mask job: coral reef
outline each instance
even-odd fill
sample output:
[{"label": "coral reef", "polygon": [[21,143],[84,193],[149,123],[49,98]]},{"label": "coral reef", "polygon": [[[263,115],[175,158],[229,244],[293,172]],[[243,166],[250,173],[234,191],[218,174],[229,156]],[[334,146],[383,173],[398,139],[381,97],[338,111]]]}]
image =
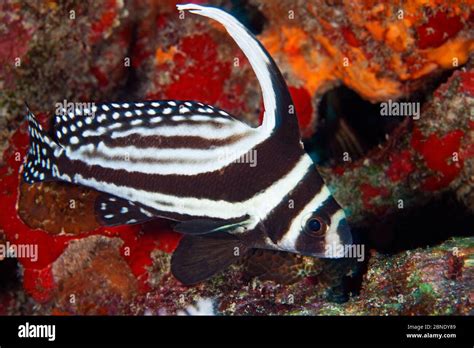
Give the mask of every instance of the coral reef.
[{"label": "coral reef", "polygon": [[[150,291],[133,296],[136,290],[135,283],[125,265],[114,262],[113,252],[108,248],[89,256],[91,269],[85,268],[68,275],[64,270],[72,271],[77,265],[69,264],[60,271],[66,278],[61,280],[57,300],[39,307],[39,313],[60,315],[71,314],[118,314],[151,315],[196,314],[197,307],[206,304],[203,314],[226,315],[418,315],[422,314],[439,315],[463,315],[472,314],[474,299],[471,285],[473,280],[474,240],[470,237],[451,239],[436,247],[410,250],[393,255],[385,255],[375,252],[370,256],[367,273],[363,277],[360,292],[351,292],[347,303],[327,302],[328,280],[319,261],[309,258],[300,261],[303,270],[296,281],[290,284],[282,284],[277,281],[254,278],[248,280],[244,265],[234,266],[214,279],[193,287],[182,287],[167,271],[157,270],[161,278]],[[4,301],[4,313],[28,313],[28,306],[17,308],[19,301]],[[350,272],[345,276],[348,280],[361,276]],[[104,246],[114,242],[104,241],[104,237],[93,237],[100,239]],[[57,260],[57,268],[62,267],[64,260]],[[161,254],[165,261],[159,261],[166,263],[169,255]],[[76,260],[82,256],[75,255]]]},{"label": "coral reef", "polygon": [[[364,98],[373,102],[403,98],[422,88],[424,84],[445,69],[452,69],[465,64],[474,47],[471,3],[467,1],[452,2],[434,1],[427,2],[415,0],[396,2],[385,1],[378,3],[373,1],[357,2],[331,1],[281,1],[277,4],[253,1],[261,9],[270,23],[259,37],[285,72],[290,84],[305,89],[313,101],[318,99],[328,90],[342,83],[354,90]],[[303,115],[303,134],[310,135],[317,118],[316,114]]]},{"label": "coral reef", "polygon": [[132,19],[129,14],[133,12],[133,2],[127,2],[126,7],[123,1],[113,0],[94,3],[67,1],[63,2],[51,1],[42,2],[7,0],[0,3],[0,84],[2,91],[0,98],[0,138],[3,147],[6,139],[22,117],[26,100],[33,109],[37,108],[46,112],[54,112],[56,103],[61,103],[65,100],[85,101],[98,100],[114,96],[127,79],[128,67],[123,61],[127,60],[132,32]]},{"label": "coral reef", "polygon": [[[368,315],[471,314],[474,307],[473,278],[474,240],[472,236],[474,205],[474,71],[471,66],[474,42],[472,2],[466,1],[443,3],[439,1],[373,2],[315,1],[245,2],[246,23],[256,32],[285,75],[297,111],[302,135],[311,140],[321,118],[319,105],[325,93],[343,84],[371,103],[413,98],[420,94],[425,98],[419,119],[400,122],[385,141],[356,160],[320,167],[337,200],[350,212],[350,222],[371,249],[366,251],[365,262],[333,262],[277,252],[257,251],[213,279],[192,287],[185,287],[169,274],[170,255],[181,238],[167,221],[154,221],[140,225],[106,228],[99,225],[92,210],[96,191],[61,183],[22,184],[19,175],[28,144],[23,104],[26,100],[46,128],[58,102],[69,101],[99,101],[166,98],[192,99],[216,105],[255,125],[262,114],[261,95],[249,63],[223,29],[201,18],[176,13],[174,1],[142,2],[111,0],[87,3],[67,1],[22,2],[7,0],[0,5],[0,149],[4,156],[0,160],[0,247],[12,243],[38,246],[37,261],[22,257],[0,260],[0,314],[118,314],[151,315],[212,313],[230,315],[304,314],[309,315]],[[438,222],[444,233],[429,235],[432,224],[411,218],[432,202],[444,200],[447,195],[455,202],[450,211],[441,210],[447,221]],[[215,5],[239,13],[230,1],[214,1]],[[457,238],[454,221],[458,214],[463,230]],[[424,243],[410,242],[424,235]],[[403,246],[394,240],[409,239]]]},{"label": "coral reef", "polygon": [[419,119],[411,123],[405,122],[390,137],[381,148],[376,149],[365,158],[345,166],[330,169],[325,179],[336,187],[336,198],[344,205],[350,208],[354,222],[366,219],[371,215],[383,216],[401,210],[424,204],[428,200],[448,190],[456,193],[460,202],[470,209],[474,209],[473,191],[473,154],[472,149],[474,136],[472,119],[472,110],[474,102],[470,88],[465,82],[471,80],[474,75],[473,70],[463,71],[459,70],[454,73],[447,82],[437,89],[432,99],[424,105]]},{"label": "coral reef", "polygon": [[[472,281],[473,274],[472,270],[473,244],[472,238],[449,240],[439,246],[422,250],[418,249],[404,252],[394,257],[377,255],[369,261],[368,271],[361,293],[360,300],[364,305],[366,314],[393,315],[401,314],[406,315],[434,314],[439,315],[462,314],[472,314],[473,305],[472,290],[468,284]],[[391,304],[386,297],[394,299]],[[360,307],[357,312],[364,311]]]},{"label": "coral reef", "polygon": [[84,314],[107,314],[111,299],[119,303],[130,300],[138,290],[138,281],[134,276],[130,267],[121,256],[120,249],[122,242],[119,238],[109,238],[102,236],[91,236],[78,240],[72,241],[53,265],[52,272],[57,289],[55,300],[56,311],[60,311],[68,313],[77,312]]},{"label": "coral reef", "polygon": [[[5,165],[0,173],[0,191],[2,196],[3,208],[0,214],[0,226],[7,239],[12,243],[38,246],[38,254],[36,260],[22,257],[19,261],[23,268],[23,278],[25,289],[38,301],[42,302],[50,300],[57,286],[53,273],[54,262],[67,250],[71,241],[87,238],[96,235],[102,235],[108,237],[119,237],[122,242],[120,256],[131,268],[134,275],[140,282],[142,288],[147,289],[147,269],[153,262],[150,253],[157,248],[168,252],[176,246],[179,236],[171,230],[166,222],[156,222],[139,226],[128,226],[112,228],[104,228],[99,226],[93,213],[93,202],[90,198],[94,193],[69,185],[54,183],[45,183],[28,189],[24,183],[20,183],[19,170],[27,149],[28,136],[24,126],[15,132],[11,140],[11,145],[4,154]],[[31,204],[31,208],[22,215],[21,207],[25,204]],[[145,233],[151,229],[160,231],[160,233]],[[46,207],[44,202],[54,202]],[[43,219],[58,216],[56,219]],[[86,256],[82,262],[88,262]]]}]

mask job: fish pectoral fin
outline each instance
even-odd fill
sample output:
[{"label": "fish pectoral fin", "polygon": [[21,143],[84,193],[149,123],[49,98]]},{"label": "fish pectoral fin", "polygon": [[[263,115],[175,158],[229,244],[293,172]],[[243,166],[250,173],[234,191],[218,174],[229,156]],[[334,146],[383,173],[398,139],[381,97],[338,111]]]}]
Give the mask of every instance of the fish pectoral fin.
[{"label": "fish pectoral fin", "polygon": [[247,253],[249,249],[241,240],[227,233],[217,233],[212,235],[202,236],[184,236],[173,254],[171,261],[171,271],[175,278],[185,285],[190,285],[198,283],[205,280],[234,263]]},{"label": "fish pectoral fin", "polygon": [[124,225],[129,224],[141,223],[158,217],[149,209],[133,202],[111,195],[102,192],[96,199],[95,204],[95,211],[96,217],[101,225],[108,226]]},{"label": "fish pectoral fin", "polygon": [[180,222],[174,226],[174,231],[185,234],[197,235],[213,233],[220,232],[227,232],[235,229],[239,227],[243,226],[249,221],[250,217],[248,214],[238,218],[230,219],[196,219],[188,220]]}]

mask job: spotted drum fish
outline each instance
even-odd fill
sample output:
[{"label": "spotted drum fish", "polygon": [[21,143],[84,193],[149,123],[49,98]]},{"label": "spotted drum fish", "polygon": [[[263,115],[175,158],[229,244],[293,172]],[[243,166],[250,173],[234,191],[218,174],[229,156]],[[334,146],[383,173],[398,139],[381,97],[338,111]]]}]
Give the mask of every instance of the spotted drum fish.
[{"label": "spotted drum fish", "polygon": [[[95,208],[98,220],[105,226],[141,223],[158,217],[176,221],[175,230],[185,234],[172,257],[171,271],[183,284],[193,284],[206,279],[238,260],[253,248],[279,250],[322,258],[345,257],[344,253],[334,252],[353,242],[344,212],[328,190],[311,159],[304,151],[292,100],[282,75],[267,51],[249,31],[232,16],[217,8],[187,4],[177,6],[179,11],[187,11],[213,19],[222,24],[247,57],[258,79],[262,92],[265,111],[262,125],[251,127],[223,110],[199,102],[171,100],[103,103],[95,105],[88,110],[57,113],[51,134],[45,132],[32,113],[28,111],[30,147],[22,175],[27,184],[44,181],[62,181],[90,187],[100,192]],[[256,165],[249,165],[238,160],[255,153]]]}]

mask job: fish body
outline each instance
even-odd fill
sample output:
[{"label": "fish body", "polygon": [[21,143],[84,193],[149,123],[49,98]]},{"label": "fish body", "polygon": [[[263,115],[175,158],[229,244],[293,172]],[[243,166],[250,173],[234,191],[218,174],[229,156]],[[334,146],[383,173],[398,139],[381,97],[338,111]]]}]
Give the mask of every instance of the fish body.
[{"label": "fish body", "polygon": [[178,5],[178,9],[206,16],[222,23],[248,58],[261,85],[265,110],[263,123],[254,129],[221,109],[195,101],[180,101],[172,100],[102,103],[83,110],[63,111],[56,115],[52,135],[46,133],[29,111],[30,149],[23,173],[24,180],[29,183],[56,180],[87,186],[103,193],[96,200],[96,211],[99,222],[108,226],[139,223],[156,218],[164,218],[176,221],[175,230],[185,234],[172,258],[172,273],[184,283],[192,284],[208,278],[237,260],[253,248],[280,250],[318,257],[343,257],[336,249],[352,243],[351,234],[342,209],[331,195],[308,154],[303,149],[293,104],[283,77],[272,59],[260,43],[233,17],[220,9],[190,4]]}]

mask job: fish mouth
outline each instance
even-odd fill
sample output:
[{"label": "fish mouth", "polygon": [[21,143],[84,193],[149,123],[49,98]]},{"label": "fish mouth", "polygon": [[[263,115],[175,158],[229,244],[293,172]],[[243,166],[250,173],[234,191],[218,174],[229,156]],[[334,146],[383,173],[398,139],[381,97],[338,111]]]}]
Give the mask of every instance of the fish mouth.
[{"label": "fish mouth", "polygon": [[349,252],[352,248],[353,242],[352,233],[350,228],[345,218],[342,218],[339,222],[335,231],[336,238],[331,238],[331,240],[326,239],[324,258],[342,258],[349,257]]},{"label": "fish mouth", "polygon": [[340,240],[341,245],[351,245],[353,242],[352,233],[350,227],[345,218],[343,218],[339,223],[338,227],[337,228],[337,232],[339,236]]}]

